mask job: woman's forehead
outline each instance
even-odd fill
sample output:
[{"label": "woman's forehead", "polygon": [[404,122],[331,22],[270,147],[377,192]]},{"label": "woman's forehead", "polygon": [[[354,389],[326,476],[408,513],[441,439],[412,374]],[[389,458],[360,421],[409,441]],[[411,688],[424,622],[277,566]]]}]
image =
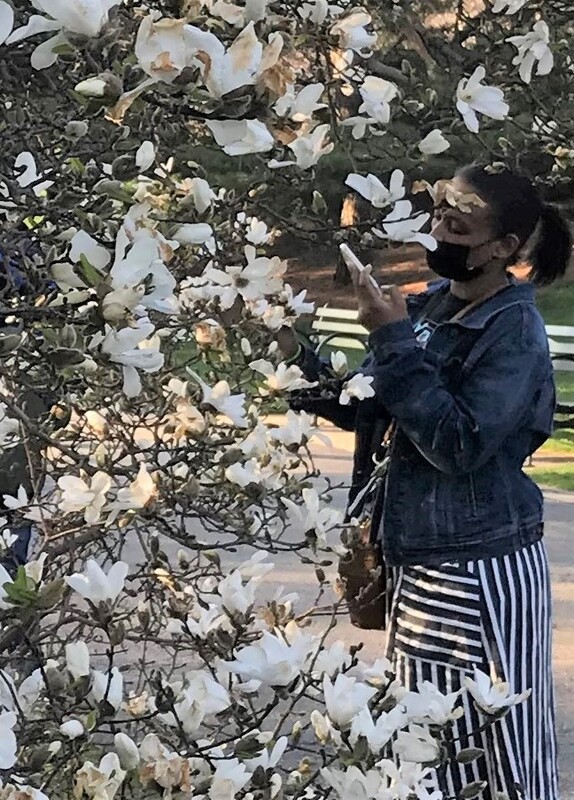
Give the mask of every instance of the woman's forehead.
[{"label": "woman's forehead", "polygon": [[491,220],[491,210],[487,203],[478,195],[474,187],[461,177],[456,176],[448,182],[449,192],[442,197],[437,197],[437,207],[447,211],[450,216],[476,224],[489,224]]}]

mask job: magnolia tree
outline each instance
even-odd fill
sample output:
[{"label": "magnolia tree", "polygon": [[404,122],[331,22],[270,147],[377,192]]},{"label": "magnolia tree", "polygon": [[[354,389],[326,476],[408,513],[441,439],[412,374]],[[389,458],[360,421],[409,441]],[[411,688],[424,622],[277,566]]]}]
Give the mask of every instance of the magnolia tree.
[{"label": "magnolia tree", "polygon": [[[471,21],[478,31],[505,33],[479,65],[469,40],[459,46],[474,57],[450,68],[439,93],[410,62],[388,68],[373,56],[403,23],[399,3],[369,10],[354,3],[184,0],[149,4],[128,0],[1,0],[0,5],[2,262],[0,428],[5,516],[1,544],[6,551],[24,524],[34,527],[34,559],[15,572],[0,567],[0,799],[14,800],[66,797],[194,796],[220,800],[285,797],[397,798],[449,796],[443,765],[449,760],[480,761],[480,748],[462,749],[452,732],[463,702],[458,694],[443,696],[427,683],[405,694],[384,659],[368,665],[335,637],[334,560],[353,544],[354,528],[331,503],[313,462],[310,444],[321,435],[312,416],[285,410],[290,393],[303,391],[351,405],[373,395],[370,377],[348,374],[344,357],[337,353],[317,385],[282,360],[275,337],[314,309],[285,280],[286,264],[273,253],[277,237],[298,219],[302,228],[327,231],[336,241],[435,244],[411,195],[413,177],[431,177],[454,138],[491,142],[515,122],[517,90],[543,93],[554,63],[570,70],[566,44],[549,30],[539,2],[499,2]],[[346,163],[339,190],[355,192],[371,204],[371,221],[341,231],[329,221],[314,179],[327,163]],[[298,556],[318,576],[317,601],[310,609],[265,578],[276,559]],[[479,672],[467,686],[487,725],[523,699]],[[551,174],[567,174],[572,154],[555,154],[561,126],[533,115],[522,124],[552,159]],[[478,198],[458,195],[448,183],[421,186],[464,210]],[[399,148],[413,166],[412,175],[395,168]],[[387,153],[377,174],[365,166],[376,152]],[[323,632],[313,620],[318,608],[332,621]],[[414,123],[415,139],[400,134],[407,115]],[[479,779],[464,790],[468,799],[485,788]]]}]

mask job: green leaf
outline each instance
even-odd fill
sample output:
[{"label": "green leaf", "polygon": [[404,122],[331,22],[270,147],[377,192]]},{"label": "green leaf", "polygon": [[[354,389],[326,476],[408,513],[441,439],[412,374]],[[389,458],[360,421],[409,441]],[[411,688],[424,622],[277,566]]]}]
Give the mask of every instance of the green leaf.
[{"label": "green leaf", "polygon": [[9,600],[18,605],[28,605],[35,601],[37,597],[37,592],[29,588],[31,584],[26,573],[25,569],[22,565],[18,570],[15,579],[10,583],[6,583],[3,588]]},{"label": "green leaf", "polygon": [[86,718],[85,725],[86,731],[93,731],[96,726],[98,717],[96,711],[92,709],[89,713]]},{"label": "green leaf", "polygon": [[487,781],[476,781],[464,787],[461,792],[459,796],[461,800],[471,800],[481,794],[487,786]]},{"label": "green leaf", "polygon": [[462,750],[458,753],[456,757],[456,761],[461,764],[467,764],[471,763],[484,755],[484,750],[480,748],[475,748],[471,747]]},{"label": "green leaf", "polygon": [[90,287],[94,287],[98,285],[103,281],[103,277],[99,271],[90,263],[86,256],[82,253],[80,256],[80,263],[78,268],[80,273],[80,276]]},{"label": "green leaf", "polygon": [[37,597],[37,605],[43,609],[48,609],[53,607],[60,600],[63,595],[65,584],[64,579],[56,579],[43,586]]}]

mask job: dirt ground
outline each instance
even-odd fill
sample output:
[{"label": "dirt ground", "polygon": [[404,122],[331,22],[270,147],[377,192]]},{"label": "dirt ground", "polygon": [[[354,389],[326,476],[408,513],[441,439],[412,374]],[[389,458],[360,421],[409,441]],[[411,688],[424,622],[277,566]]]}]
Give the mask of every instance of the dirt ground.
[{"label": "dirt ground", "polygon": [[[320,305],[328,304],[340,308],[355,308],[356,304],[351,284],[335,283],[334,278],[337,261],[339,257],[336,247],[315,246],[300,249],[298,257],[288,259],[287,281],[298,291],[307,289],[309,299]],[[380,284],[397,284],[407,293],[415,293],[422,290],[427,282],[437,278],[426,266],[424,253],[419,245],[408,245],[395,248],[382,250],[367,250],[357,254],[364,263],[372,263],[373,273]],[[529,268],[519,267],[513,270],[518,277],[526,277]],[[574,261],[570,271],[572,279],[574,279]]]}]

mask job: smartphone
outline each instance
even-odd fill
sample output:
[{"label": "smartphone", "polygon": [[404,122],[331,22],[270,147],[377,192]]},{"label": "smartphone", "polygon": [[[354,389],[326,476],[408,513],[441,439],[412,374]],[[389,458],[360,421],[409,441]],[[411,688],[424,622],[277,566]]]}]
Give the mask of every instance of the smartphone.
[{"label": "smartphone", "polygon": [[[344,260],[347,265],[356,267],[361,272],[367,268],[358,258],[348,246],[346,243],[340,243],[339,248]],[[380,287],[374,278],[370,275],[370,279],[374,286],[379,289]],[[370,268],[370,264],[368,268]]]}]

